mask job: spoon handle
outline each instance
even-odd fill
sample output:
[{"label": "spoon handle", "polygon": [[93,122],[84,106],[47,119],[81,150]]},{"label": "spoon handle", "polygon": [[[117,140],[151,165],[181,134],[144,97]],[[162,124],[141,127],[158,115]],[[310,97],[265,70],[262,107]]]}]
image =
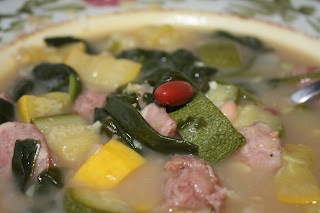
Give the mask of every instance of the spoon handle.
[{"label": "spoon handle", "polygon": [[296,103],[299,104],[303,103],[309,100],[319,94],[320,94],[320,80],[313,83],[297,91],[291,95],[291,100]]}]

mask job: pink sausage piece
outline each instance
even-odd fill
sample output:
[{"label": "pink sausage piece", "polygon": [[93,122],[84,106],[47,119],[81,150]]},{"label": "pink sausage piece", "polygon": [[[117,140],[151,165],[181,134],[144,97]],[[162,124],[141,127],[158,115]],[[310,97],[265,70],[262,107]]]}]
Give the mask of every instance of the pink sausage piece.
[{"label": "pink sausage piece", "polygon": [[161,108],[156,105],[156,104],[153,103],[148,105],[141,111],[141,113],[144,118],[149,124],[150,126],[162,135],[171,137],[175,137],[178,133],[177,132],[177,122],[172,118],[169,115],[166,111],[165,108]]},{"label": "pink sausage piece", "polygon": [[14,102],[11,98],[12,97],[9,97],[6,93],[2,92],[0,94],[0,98],[11,103],[15,103]]},{"label": "pink sausage piece", "polygon": [[72,106],[72,111],[77,113],[81,116],[87,119],[92,120],[94,115],[94,110],[97,106],[99,108],[104,107],[104,106],[106,103],[106,95],[104,94],[92,91],[83,91],[77,98],[74,103],[73,108]]},{"label": "pink sausage piece", "polygon": [[35,126],[29,123],[21,122],[18,121],[14,122],[7,122],[0,125],[0,171],[9,175],[11,175],[12,165],[12,159],[14,151],[16,140],[22,140],[29,139],[40,140],[41,144],[40,145],[40,149],[38,157],[36,163],[34,171],[34,175],[36,176],[49,166],[50,159],[49,156],[49,150],[46,139],[40,130]]},{"label": "pink sausage piece", "polygon": [[258,122],[251,126],[241,128],[239,131],[246,139],[246,144],[242,147],[239,150],[236,154],[236,157],[253,168],[269,172],[275,172],[282,166],[281,157],[282,149],[280,140],[278,136],[278,132],[274,131],[266,124],[262,122]]},{"label": "pink sausage piece", "polygon": [[218,185],[218,180],[211,167],[205,161],[198,157],[191,155],[182,155],[174,157],[166,163],[165,168],[170,174],[170,176],[165,185],[165,201],[164,206],[167,208],[185,208],[189,209],[208,208],[214,208],[217,213],[221,212],[224,200],[226,196],[227,189]]}]

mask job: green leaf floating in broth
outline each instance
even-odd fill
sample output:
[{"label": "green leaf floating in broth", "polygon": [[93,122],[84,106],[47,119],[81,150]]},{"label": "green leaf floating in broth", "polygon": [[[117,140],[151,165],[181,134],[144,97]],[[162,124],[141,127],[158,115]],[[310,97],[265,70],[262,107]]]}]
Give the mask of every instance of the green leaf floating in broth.
[{"label": "green leaf floating in broth", "polygon": [[60,47],[71,44],[75,43],[80,42],[84,43],[86,48],[86,52],[90,54],[95,54],[96,52],[89,44],[86,40],[79,38],[77,38],[69,36],[62,36],[60,37],[48,37],[44,39],[45,43],[49,46],[54,47]]},{"label": "green leaf floating in broth", "polygon": [[217,31],[211,36],[214,38],[222,38],[232,40],[237,42],[242,45],[251,49],[258,52],[268,52],[273,50],[269,47],[265,46],[265,44],[260,40],[254,37],[248,36],[237,36],[225,31]]},{"label": "green leaf floating in broth", "polygon": [[72,101],[74,101],[80,93],[82,89],[82,84],[79,76],[73,68],[64,64],[59,64],[41,63],[32,69],[32,74],[35,80],[35,83],[39,83],[46,87],[48,92],[57,91],[69,92]]},{"label": "green leaf floating in broth", "polygon": [[309,79],[320,78],[320,70],[317,70],[317,71],[310,73],[309,73],[293,76],[281,78],[277,78],[267,79],[267,82],[272,86],[276,86],[280,83],[295,83],[300,81],[304,79]]},{"label": "green leaf floating in broth", "polygon": [[61,169],[57,167],[49,167],[41,172],[38,176],[37,179],[38,179],[38,183],[37,187],[35,191],[35,195],[37,196],[46,195],[53,193],[57,190],[63,188],[64,186],[63,174]]},{"label": "green leaf floating in broth", "polygon": [[15,144],[13,157],[12,160],[12,169],[13,175],[17,183],[18,188],[22,191],[25,191],[25,187],[29,179],[32,175],[37,158],[39,153],[40,147],[40,141],[36,140],[28,139],[22,141],[18,140],[17,140]]},{"label": "green leaf floating in broth", "polygon": [[35,86],[34,82],[32,80],[26,79],[22,79],[14,86],[10,92],[12,98],[15,102],[19,101],[17,100],[24,95],[29,94],[32,92]]},{"label": "green leaf floating in broth", "polygon": [[0,124],[8,121],[13,121],[14,119],[14,105],[11,103],[5,100],[0,98]]},{"label": "green leaf floating in broth", "polygon": [[197,154],[198,149],[197,145],[195,145],[187,141],[168,137],[162,135],[155,131],[145,120],[141,115],[138,110],[133,107],[130,103],[128,103],[124,97],[116,95],[112,95],[107,97],[107,104],[105,109],[110,115],[118,124],[120,126],[125,129],[128,134],[141,143],[146,146],[155,151],[165,153],[188,153]]},{"label": "green leaf floating in broth", "polygon": [[197,62],[202,62],[192,53],[184,49],[179,49],[170,54],[164,51],[154,50],[149,50],[141,49],[137,48],[121,52],[117,57],[120,58],[124,58],[136,61],[137,62],[142,63],[142,75],[141,77],[142,81],[149,83],[151,86],[155,86],[157,83],[166,72],[173,71],[179,71],[183,73],[191,79],[197,86],[202,92],[206,92],[209,88],[208,83],[209,79],[215,75],[217,71],[216,69],[208,66],[198,65],[197,66]]}]

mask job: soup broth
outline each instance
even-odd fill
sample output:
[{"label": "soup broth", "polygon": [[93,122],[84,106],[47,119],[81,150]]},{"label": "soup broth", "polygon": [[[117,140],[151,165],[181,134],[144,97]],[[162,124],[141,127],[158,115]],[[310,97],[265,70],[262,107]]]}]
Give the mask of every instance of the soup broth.
[{"label": "soup broth", "polygon": [[[281,48],[252,37],[235,35],[229,32],[208,30],[204,31],[163,25],[143,27],[133,31],[112,33],[94,40],[69,37],[53,37],[46,40],[47,48],[21,48],[17,62],[19,73],[7,88],[2,89],[2,99],[14,107],[15,114],[1,123],[1,143],[9,143],[0,147],[1,153],[12,152],[1,159],[0,206],[2,212],[203,212],[242,213],[261,212],[299,212],[314,213],[319,211],[320,193],[319,185],[320,173],[320,124],[319,97],[305,104],[295,105],[290,99],[290,95],[300,87],[320,78],[319,64],[307,64],[295,58],[296,53],[288,53]],[[27,139],[41,142],[32,171],[22,186],[18,184],[21,178],[14,161],[19,155],[17,150],[6,146],[16,147]],[[40,129],[45,139],[25,137],[16,133],[8,133],[11,138],[16,138],[13,143],[2,135],[10,130],[7,122],[22,121]],[[218,136],[198,132],[212,124],[207,119],[220,119],[224,121],[218,125]],[[215,137],[221,137],[220,143],[230,143],[229,148],[223,148],[218,154],[214,145],[207,145]],[[184,189],[172,189],[174,180],[187,182]],[[199,98],[205,103],[209,102],[216,114],[195,102]],[[206,113],[197,118],[192,114],[197,106]],[[25,162],[31,159],[19,159],[24,171],[30,170]],[[187,86],[180,91],[180,87],[175,85],[177,81],[185,82]],[[172,162],[181,156],[188,160],[180,162]],[[165,89],[164,93],[156,96],[158,88]],[[45,157],[39,154],[46,143]],[[260,131],[256,125],[262,125],[261,135],[254,137]],[[168,89],[165,85],[171,82],[174,89]],[[48,163],[41,165],[37,162],[47,159]],[[35,131],[31,126],[24,126],[29,131]],[[225,142],[225,133],[231,141]],[[167,98],[165,92],[174,94]],[[261,159],[267,153],[269,159]],[[152,103],[154,108],[146,110]],[[47,168],[58,168],[53,172]],[[208,176],[211,180],[205,186]]]}]

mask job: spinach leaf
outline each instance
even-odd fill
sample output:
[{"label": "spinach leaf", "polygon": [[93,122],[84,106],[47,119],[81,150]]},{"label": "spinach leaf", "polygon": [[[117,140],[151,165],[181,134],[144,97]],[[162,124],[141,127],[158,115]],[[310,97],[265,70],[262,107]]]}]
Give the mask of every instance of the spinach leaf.
[{"label": "spinach leaf", "polygon": [[249,36],[237,36],[225,31],[216,31],[213,35],[213,37],[218,38],[222,38],[232,40],[242,45],[251,49],[252,50],[259,52],[269,52],[273,50],[271,48],[266,46],[262,41],[257,38]]},{"label": "spinach leaf", "polygon": [[70,44],[79,42],[83,42],[84,43],[86,48],[86,52],[90,54],[95,54],[96,52],[90,45],[87,41],[83,39],[77,38],[70,36],[62,36],[58,37],[48,37],[44,39],[45,42],[47,46],[56,47],[62,47],[62,46]]},{"label": "spinach leaf", "polygon": [[17,140],[15,144],[13,157],[12,160],[12,169],[13,175],[17,183],[18,188],[23,192],[25,191],[25,187],[29,179],[32,175],[37,158],[39,153],[40,147],[40,140],[27,139],[22,141],[18,140]]},{"label": "spinach leaf", "polygon": [[29,94],[33,91],[34,87],[35,86],[33,81],[28,79],[22,79],[12,88],[11,93],[10,91],[11,96],[15,102],[19,100],[18,99],[24,95]]},{"label": "spinach leaf", "polygon": [[8,121],[13,121],[14,119],[14,105],[11,103],[5,100],[0,98],[0,124]]},{"label": "spinach leaf", "polygon": [[206,92],[209,88],[208,83],[209,79],[215,75],[217,71],[216,69],[208,66],[198,65],[199,59],[193,54],[189,51],[184,49],[179,49],[172,53],[171,54],[164,51],[154,50],[136,49],[132,49],[121,52],[117,57],[120,58],[124,58],[136,61],[137,62],[142,63],[142,70],[141,81],[148,83],[152,86],[155,86],[165,73],[172,71],[176,71],[184,73],[188,77],[197,84],[201,91]]},{"label": "spinach leaf", "polygon": [[147,147],[155,151],[163,153],[188,153],[197,154],[198,148],[197,146],[187,141],[182,140],[168,137],[162,135],[155,131],[145,120],[137,109],[132,106],[132,104],[128,103],[124,97],[117,95],[110,95],[107,99],[107,104],[105,109],[110,115],[114,119],[116,126],[121,128],[129,138],[135,139]]},{"label": "spinach leaf", "polygon": [[37,187],[35,191],[35,195],[37,196],[42,195],[47,195],[53,193],[58,189],[60,189],[64,187],[64,183],[62,170],[60,168],[56,167],[51,167],[47,168],[40,173],[37,178],[38,179],[38,183]]},{"label": "spinach leaf", "polygon": [[61,64],[41,63],[33,68],[32,73],[36,83],[40,84],[44,87],[46,91],[51,92],[56,91],[69,92],[71,99],[75,100],[77,96],[78,96],[82,89],[82,85],[79,76],[73,68],[67,65]]}]

